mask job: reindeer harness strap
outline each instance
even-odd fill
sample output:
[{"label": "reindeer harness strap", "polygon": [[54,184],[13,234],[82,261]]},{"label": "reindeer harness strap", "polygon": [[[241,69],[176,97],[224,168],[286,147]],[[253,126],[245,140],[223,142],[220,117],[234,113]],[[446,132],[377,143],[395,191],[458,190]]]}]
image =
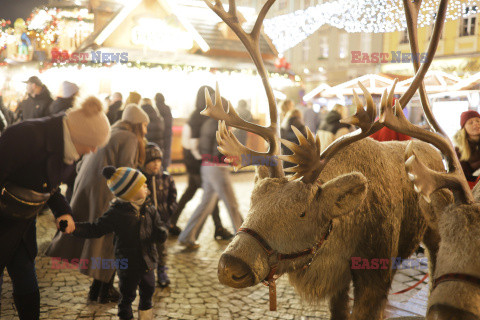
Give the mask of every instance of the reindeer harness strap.
[{"label": "reindeer harness strap", "polygon": [[462,281],[470,283],[475,285],[480,286],[480,278],[473,276],[465,274],[459,273],[448,273],[446,274],[441,276],[433,280],[433,285],[432,290],[434,290],[440,283],[450,281]]},{"label": "reindeer harness strap", "polygon": [[267,254],[268,256],[268,261],[270,268],[268,276],[261,282],[270,288],[269,289],[270,311],[276,311],[276,286],[275,282],[280,276],[276,274],[278,267],[278,263],[283,260],[291,260],[312,254],[312,256],[302,268],[303,271],[310,266],[317,254],[319,250],[330,234],[333,226],[333,221],[330,221],[326,232],[320,241],[316,243],[313,247],[302,250],[298,252],[290,253],[286,254],[280,253],[272,248],[265,239],[254,230],[247,228],[240,228],[237,233],[245,233],[253,237],[260,245]]}]

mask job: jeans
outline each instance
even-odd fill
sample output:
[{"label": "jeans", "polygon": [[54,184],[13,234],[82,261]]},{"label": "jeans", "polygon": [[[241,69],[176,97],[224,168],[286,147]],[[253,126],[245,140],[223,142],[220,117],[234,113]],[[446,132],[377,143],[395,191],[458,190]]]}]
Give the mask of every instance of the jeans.
[{"label": "jeans", "polygon": [[118,270],[119,286],[121,297],[118,307],[118,316],[122,319],[133,319],[132,302],[135,300],[137,287],[139,288],[139,292],[140,300],[138,310],[148,310],[152,308],[152,299],[155,288],[155,275],[153,270],[146,272],[144,270],[132,269],[128,269],[124,270]]},{"label": "jeans", "polygon": [[213,212],[215,204],[221,199],[225,204],[230,216],[234,233],[238,230],[244,221],[238,209],[238,205],[231,181],[230,176],[230,171],[229,167],[221,166],[202,166],[201,171],[203,194],[201,202],[191,217],[186,226],[179,236],[178,241],[185,243],[194,243],[198,238],[207,217]]}]

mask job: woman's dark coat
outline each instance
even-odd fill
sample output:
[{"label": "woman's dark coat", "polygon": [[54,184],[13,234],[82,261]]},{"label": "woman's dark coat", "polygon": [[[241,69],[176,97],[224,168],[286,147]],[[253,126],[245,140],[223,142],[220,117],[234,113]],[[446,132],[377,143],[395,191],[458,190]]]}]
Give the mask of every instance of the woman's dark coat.
[{"label": "woman's dark coat", "polygon": [[[53,193],[47,203],[55,217],[72,213],[70,206],[60,191],[59,187],[62,182],[72,174],[75,166],[64,164],[63,114],[58,116],[26,121],[13,125],[7,128],[0,138],[0,190],[7,182],[42,193]],[[0,268],[9,259],[22,240],[33,260],[37,252],[35,218],[21,222],[14,222],[1,217],[2,213],[0,211]]]},{"label": "woman's dark coat", "polygon": [[58,97],[53,101],[49,107],[49,114],[52,115],[62,112],[64,112],[73,107],[74,97],[65,98],[59,97]]}]

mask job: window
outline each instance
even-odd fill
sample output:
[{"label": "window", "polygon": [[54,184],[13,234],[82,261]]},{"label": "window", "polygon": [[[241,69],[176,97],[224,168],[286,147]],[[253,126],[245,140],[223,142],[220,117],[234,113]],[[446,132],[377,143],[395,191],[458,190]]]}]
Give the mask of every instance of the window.
[{"label": "window", "polygon": [[307,62],[309,58],[309,55],[310,47],[308,39],[306,39],[303,43],[302,50],[303,48],[302,57],[303,62]]},{"label": "window", "polygon": [[408,44],[409,42],[408,34],[408,30],[406,28],[402,33],[400,41],[400,44]]},{"label": "window", "polygon": [[460,22],[460,36],[470,36],[475,34],[476,15],[477,7],[478,6],[474,6],[470,7],[466,7],[464,13],[464,18],[466,15],[466,18],[461,19]]},{"label": "window", "polygon": [[328,58],[329,54],[328,39],[328,37],[326,36],[321,36],[320,39],[319,58],[322,59]]},{"label": "window", "polygon": [[347,57],[348,53],[348,34],[344,33],[342,34],[340,34],[340,42],[339,53],[339,57],[340,59],[344,59]]}]

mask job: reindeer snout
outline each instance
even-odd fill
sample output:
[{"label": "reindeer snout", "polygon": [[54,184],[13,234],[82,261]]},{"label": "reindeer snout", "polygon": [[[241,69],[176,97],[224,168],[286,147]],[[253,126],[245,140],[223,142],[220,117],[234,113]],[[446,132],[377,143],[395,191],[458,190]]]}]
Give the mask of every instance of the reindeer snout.
[{"label": "reindeer snout", "polygon": [[460,320],[478,320],[479,317],[472,313],[452,306],[440,304],[434,304],[428,309],[426,320],[449,320],[453,319]]},{"label": "reindeer snout", "polygon": [[222,255],[219,261],[218,270],[218,278],[221,283],[228,286],[235,288],[243,288],[255,285],[255,277],[251,269],[245,262],[238,258],[228,254],[222,254]]}]

